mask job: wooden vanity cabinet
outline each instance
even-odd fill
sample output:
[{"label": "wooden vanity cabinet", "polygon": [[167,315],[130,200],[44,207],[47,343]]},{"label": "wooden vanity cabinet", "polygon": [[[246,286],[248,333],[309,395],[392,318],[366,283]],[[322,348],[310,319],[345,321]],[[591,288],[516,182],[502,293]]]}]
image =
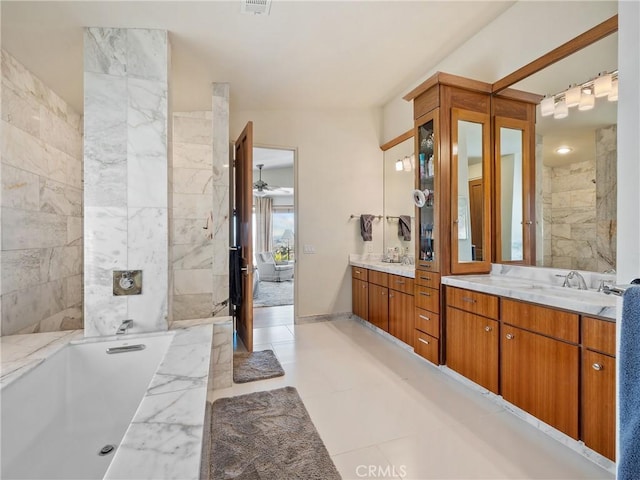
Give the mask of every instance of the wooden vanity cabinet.
[{"label": "wooden vanity cabinet", "polygon": [[413,294],[414,284],[414,279],[395,275],[389,275],[389,333],[410,346],[414,346],[414,298]]},{"label": "wooden vanity cabinet", "polygon": [[616,414],[616,393],[615,322],[582,316],[582,371],[581,412],[582,433],[581,437],[585,445],[615,462],[616,434],[615,418]]},{"label": "wooden vanity cabinet", "polygon": [[498,320],[498,297],[478,292],[470,291],[453,287],[446,287],[446,366],[495,393],[499,394],[499,340],[500,326]]},{"label": "wooden vanity cabinet", "polygon": [[369,320],[368,312],[369,298],[368,270],[360,267],[352,267],[352,313],[364,320]]},{"label": "wooden vanity cabinet", "polygon": [[441,351],[440,288],[440,276],[438,273],[416,270],[414,293],[415,304],[414,317],[414,348],[415,352],[436,365],[440,364]]},{"label": "wooden vanity cabinet", "polygon": [[389,300],[388,277],[387,273],[370,270],[369,273],[369,322],[381,329],[387,332],[389,331]]},{"label": "wooden vanity cabinet", "polygon": [[502,298],[501,369],[501,391],[504,399],[575,439],[579,439],[579,374],[580,347],[577,345],[579,337],[579,318],[577,314]]}]

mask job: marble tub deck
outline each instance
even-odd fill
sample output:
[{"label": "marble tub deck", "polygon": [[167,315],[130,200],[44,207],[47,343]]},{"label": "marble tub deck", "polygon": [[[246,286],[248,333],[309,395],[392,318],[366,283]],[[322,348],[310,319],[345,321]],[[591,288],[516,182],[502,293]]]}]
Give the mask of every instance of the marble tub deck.
[{"label": "marble tub deck", "polygon": [[[208,389],[231,382],[232,369],[231,316],[173,322],[169,332],[159,332],[143,334],[127,334],[127,339],[140,338],[151,335],[174,335],[167,351],[153,377],[105,475],[105,479],[128,478],[148,479],[163,478],[199,479],[205,420],[205,408]],[[4,388],[34,368],[70,343],[93,342],[112,340],[117,337],[84,338],[82,330],[0,337],[2,353],[0,389]]]}]

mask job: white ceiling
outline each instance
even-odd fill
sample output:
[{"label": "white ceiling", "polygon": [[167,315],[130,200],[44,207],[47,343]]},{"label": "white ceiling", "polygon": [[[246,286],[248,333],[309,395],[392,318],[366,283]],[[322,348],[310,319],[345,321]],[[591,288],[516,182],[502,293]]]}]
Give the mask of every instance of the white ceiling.
[{"label": "white ceiling", "polygon": [[269,17],[240,14],[240,1],[144,1],[140,2],[112,1],[33,2],[2,0],[1,5],[2,46],[81,113],[83,108],[82,75],[82,26],[165,29],[169,31],[172,46],[171,97],[174,111],[210,110],[211,106],[211,82],[229,82],[231,86],[231,109],[350,108],[379,106],[411,87],[413,82],[514,3],[509,1],[479,1],[457,2],[431,1],[273,1]]},{"label": "white ceiling", "polygon": [[258,164],[264,165],[263,170],[267,170],[271,169],[293,167],[294,159],[294,150],[271,148],[253,147],[253,164],[255,169]]}]

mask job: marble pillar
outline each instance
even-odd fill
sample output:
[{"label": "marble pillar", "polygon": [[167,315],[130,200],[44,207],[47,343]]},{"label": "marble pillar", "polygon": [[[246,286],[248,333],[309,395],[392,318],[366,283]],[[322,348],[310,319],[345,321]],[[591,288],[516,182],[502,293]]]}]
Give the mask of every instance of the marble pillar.
[{"label": "marble pillar", "polygon": [[228,265],[229,245],[229,147],[230,143],[229,132],[229,83],[213,83],[213,115],[212,119],[213,141],[213,172],[212,183],[213,197],[212,201],[213,223],[213,261],[212,292],[213,312],[214,316],[223,315],[228,315],[229,285],[229,269]]},{"label": "marble pillar", "polygon": [[597,255],[597,271],[603,272],[612,269],[616,270],[617,219],[617,124],[596,129],[596,233]]},{"label": "marble pillar", "polygon": [[[134,319],[132,331],[155,331],[168,329],[168,131],[168,85],[169,51],[168,32],[160,30],[106,28],[87,28],[84,32],[84,132],[84,186],[85,336],[112,335],[124,319]],[[142,270],[142,295],[113,296],[113,270]]]}]

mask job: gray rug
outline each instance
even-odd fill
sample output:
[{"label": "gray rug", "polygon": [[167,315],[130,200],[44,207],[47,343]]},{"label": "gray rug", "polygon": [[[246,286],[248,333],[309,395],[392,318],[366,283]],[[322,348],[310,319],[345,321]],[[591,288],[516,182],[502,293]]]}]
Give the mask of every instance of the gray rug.
[{"label": "gray rug", "polygon": [[279,389],[216,400],[211,407],[211,442],[209,479],[273,480],[311,479],[332,480],[342,478],[332,461],[295,388],[287,387]]},{"label": "gray rug", "polygon": [[266,350],[249,353],[243,352],[234,353],[233,362],[233,381],[236,383],[243,383],[283,376],[285,372],[272,350]]},{"label": "gray rug", "polygon": [[293,301],[294,281],[292,280],[281,282],[274,282],[260,281],[258,285],[258,290],[257,294],[254,298],[254,307],[263,307],[287,305],[292,305]]}]

